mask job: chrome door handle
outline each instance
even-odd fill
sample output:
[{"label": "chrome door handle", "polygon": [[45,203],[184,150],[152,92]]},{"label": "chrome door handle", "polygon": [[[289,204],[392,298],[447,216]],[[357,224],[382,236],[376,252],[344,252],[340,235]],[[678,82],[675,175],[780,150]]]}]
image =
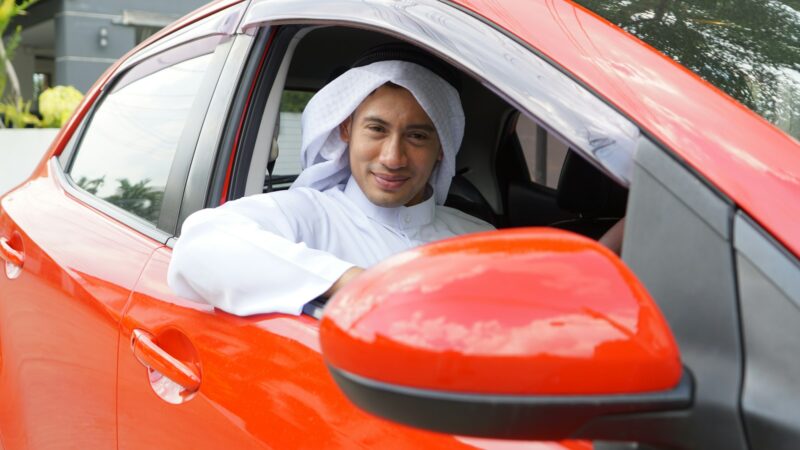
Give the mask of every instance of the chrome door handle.
[{"label": "chrome door handle", "polygon": [[149,369],[154,370],[182,387],[189,393],[195,392],[199,389],[201,381],[199,370],[184,363],[172,356],[158,345],[150,334],[142,330],[136,329],[132,332],[131,344],[134,355],[139,362]]},{"label": "chrome door handle", "polygon": [[8,263],[15,265],[15,266],[22,267],[24,260],[24,253],[13,248],[10,243],[8,238],[2,237],[0,240],[0,256]]},{"label": "chrome door handle", "polygon": [[22,268],[25,257],[22,247],[22,240],[18,233],[14,233],[11,239],[4,237],[0,238],[0,258],[5,260],[5,272],[7,277],[12,280],[18,278],[22,272]]}]

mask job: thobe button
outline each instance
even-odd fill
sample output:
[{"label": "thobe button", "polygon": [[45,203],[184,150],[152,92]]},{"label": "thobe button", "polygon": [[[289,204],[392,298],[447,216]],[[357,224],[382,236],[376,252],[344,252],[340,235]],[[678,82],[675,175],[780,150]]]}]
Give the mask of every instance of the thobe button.
[{"label": "thobe button", "polygon": [[405,224],[409,224],[411,221],[411,217],[407,215],[405,217],[404,215],[404,220]]}]

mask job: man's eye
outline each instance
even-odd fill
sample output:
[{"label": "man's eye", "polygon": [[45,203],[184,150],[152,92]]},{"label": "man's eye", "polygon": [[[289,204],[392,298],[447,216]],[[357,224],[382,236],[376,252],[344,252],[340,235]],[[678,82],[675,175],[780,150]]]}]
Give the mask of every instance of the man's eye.
[{"label": "man's eye", "polygon": [[382,133],[386,130],[385,129],[383,126],[378,125],[368,125],[367,128],[370,131],[376,133]]},{"label": "man's eye", "polygon": [[410,133],[409,136],[410,139],[420,141],[428,139],[428,135],[424,133],[420,133],[414,132],[416,133]]}]

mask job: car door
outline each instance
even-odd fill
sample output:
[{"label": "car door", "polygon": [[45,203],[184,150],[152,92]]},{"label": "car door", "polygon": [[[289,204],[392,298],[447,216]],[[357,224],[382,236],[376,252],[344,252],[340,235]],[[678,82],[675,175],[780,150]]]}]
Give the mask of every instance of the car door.
[{"label": "car door", "polygon": [[[277,447],[306,448],[436,448],[498,444],[418,431],[381,421],[358,410],[343,397],[328,374],[319,351],[317,307],[312,304],[301,317],[276,314],[239,317],[175,296],[165,282],[171,251],[168,245],[154,253],[135,289],[121,329],[119,379],[119,448],[216,448],[223,445],[244,448]],[[179,219],[202,207],[215,206],[226,200],[262,191],[268,160],[264,152],[272,138],[278,112],[278,102],[291,58],[286,58],[301,37],[297,32],[311,16],[322,25],[336,25],[344,16],[387,34],[398,22],[419,41],[437,42],[422,32],[421,18],[414,13],[395,21],[392,8],[380,2],[370,2],[369,7],[391,14],[372,22],[357,13],[364,3],[348,1],[317,3],[301,2],[252,2],[245,15],[242,33],[235,38],[200,136],[189,173]],[[437,3],[431,6],[471,23],[466,14]],[[588,445],[574,442],[576,448]]]},{"label": "car door", "polygon": [[[318,319],[308,314],[297,317],[274,314],[241,318],[173,295],[165,280],[171,253],[170,245],[157,250],[145,267],[123,318],[119,348],[119,448],[140,448],[287,448],[461,448],[473,447],[455,437],[413,430],[372,417],[353,407],[336,388],[321,357],[318,341]],[[262,55],[274,47],[269,29],[255,35],[241,34],[231,43],[231,49],[206,117],[188,175],[184,208],[202,201],[219,204],[229,191],[231,179],[244,153],[237,151],[240,119],[250,103],[251,86],[261,80]],[[225,123],[218,117],[232,117]]]},{"label": "car door", "polygon": [[181,151],[198,136],[191,120],[193,115],[204,116],[211,90],[203,81],[216,82],[216,76],[206,77],[220,33],[218,25],[206,23],[183,31],[175,40],[186,43],[174,51],[164,50],[177,44],[170,38],[131,57],[107,83],[60,156],[51,158],[30,181],[3,199],[2,232],[5,259],[11,259],[0,283],[0,327],[2,350],[0,426],[4,448],[115,448],[117,439],[117,359],[119,323],[135,283],[151,254],[173,235],[190,152]]},{"label": "car door", "polygon": [[[7,449],[85,448],[114,449],[116,440],[116,352],[119,320],[137,278],[149,256],[161,243],[129,227],[115,218],[121,211],[108,214],[93,208],[90,200],[67,180],[58,161],[51,159],[41,173],[3,199],[0,238],[5,246],[18,253],[19,261],[5,261],[5,273],[0,276],[0,381],[0,425],[3,447]],[[92,150],[81,147],[78,151],[81,158]],[[90,122],[88,133],[94,133]]]}]

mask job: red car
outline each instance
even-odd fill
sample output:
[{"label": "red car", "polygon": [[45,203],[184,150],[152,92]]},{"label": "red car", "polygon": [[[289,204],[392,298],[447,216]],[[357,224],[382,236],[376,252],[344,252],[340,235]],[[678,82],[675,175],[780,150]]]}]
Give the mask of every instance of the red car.
[{"label": "red car", "polygon": [[[796,139],[796,89],[779,95],[790,108],[785,132],[631,34],[569,0],[325,0],[220,0],[178,21],[121,59],[97,82],[29,180],[1,198],[0,251],[6,269],[0,281],[0,448],[463,448],[476,447],[631,448],[626,442],[669,448],[793,448],[800,439],[800,358],[800,192],[800,145]],[[501,230],[432,244],[374,267],[323,310],[323,301],[311,302],[300,317],[272,314],[240,318],[176,296],[166,285],[166,270],[183,221],[192,212],[241,197],[287,187],[298,171],[296,114],[336,70],[373,45],[400,40],[427,50],[459,71],[467,128],[448,204],[493,223]],[[625,228],[621,260],[592,241],[623,216]],[[552,441],[534,444],[482,439],[491,437]],[[395,424],[362,411],[355,404],[376,414],[432,432]],[[794,18],[790,6],[764,1]]]}]

